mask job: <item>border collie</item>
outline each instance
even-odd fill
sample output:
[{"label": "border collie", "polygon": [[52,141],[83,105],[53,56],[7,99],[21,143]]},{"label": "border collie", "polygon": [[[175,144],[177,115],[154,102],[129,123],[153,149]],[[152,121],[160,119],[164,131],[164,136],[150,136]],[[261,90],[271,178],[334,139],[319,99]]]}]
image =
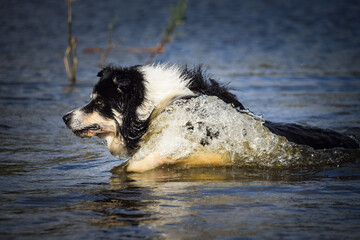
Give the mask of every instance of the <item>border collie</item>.
[{"label": "border collie", "polygon": [[[333,131],[293,124],[282,124],[256,119],[238,100],[228,89],[212,79],[205,76],[200,67],[193,69],[172,65],[161,64],[143,66],[121,67],[110,66],[103,69],[96,75],[101,78],[94,87],[88,104],[80,108],[75,109],[62,117],[66,125],[71,131],[79,137],[86,138],[97,136],[105,140],[108,149],[113,155],[128,159],[122,168],[130,172],[143,172],[166,164],[184,164],[188,166],[203,165],[230,165],[234,157],[249,158],[253,155],[258,158],[267,158],[256,154],[263,151],[255,145],[269,145],[267,157],[274,158],[275,144],[284,149],[287,145],[279,145],[279,141],[294,146],[306,146],[314,151],[319,149],[342,148],[357,149],[359,146],[357,141],[349,137]],[[207,122],[197,115],[191,119],[191,114],[197,114],[204,110],[205,104],[211,104],[210,98],[220,106],[214,113],[219,115]],[[179,119],[183,120],[182,127],[177,133],[169,130],[172,124],[170,115],[174,114],[173,109],[179,108],[186,104],[186,111],[182,113]],[[245,128],[234,123],[243,116],[251,118],[255,125],[263,134],[246,138],[253,127]],[[239,141],[235,148],[244,150],[253,148],[252,152],[247,151],[246,156],[240,153],[232,154],[232,150],[222,143]],[[230,131],[224,138],[231,138],[231,131],[235,133],[238,127],[241,134],[236,137],[245,139],[219,139],[223,131]],[[197,129],[203,129],[204,136],[199,138],[189,136]],[[192,100],[205,98],[209,97],[208,101],[197,103],[197,107],[188,104]],[[226,108],[230,108],[227,117],[219,112]],[[187,148],[187,141],[197,142]],[[182,140],[177,142],[178,135],[183,135]],[[172,147],[165,145],[173,141]],[[226,122],[222,120],[229,118]]]}]

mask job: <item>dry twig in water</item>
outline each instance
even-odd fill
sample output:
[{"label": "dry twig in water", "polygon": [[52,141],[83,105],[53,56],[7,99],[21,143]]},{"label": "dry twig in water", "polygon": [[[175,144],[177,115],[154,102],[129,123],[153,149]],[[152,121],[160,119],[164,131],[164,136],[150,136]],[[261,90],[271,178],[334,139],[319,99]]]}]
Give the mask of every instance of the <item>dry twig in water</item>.
[{"label": "dry twig in water", "polygon": [[108,30],[109,30],[108,37],[108,45],[103,54],[101,57],[100,61],[98,63],[98,67],[102,67],[106,59],[110,52],[115,46],[115,44],[113,42],[113,34],[114,26],[117,20],[117,18],[116,16],[110,24],[109,23]]},{"label": "dry twig in water", "polygon": [[68,46],[65,52],[64,57],[64,63],[66,72],[68,77],[74,85],[76,79],[77,57],[76,54],[76,38],[72,37],[72,2],[75,0],[67,0],[68,14]]},{"label": "dry twig in water", "polygon": [[180,0],[177,5],[176,7],[171,6],[170,13],[170,17],[169,19],[161,40],[155,47],[133,48],[127,50],[127,52],[132,53],[149,52],[151,53],[149,57],[146,62],[146,64],[150,64],[153,60],[156,55],[156,54],[164,52],[165,46],[167,44],[176,37],[173,33],[177,27],[184,23],[184,16],[187,6],[187,0]]}]

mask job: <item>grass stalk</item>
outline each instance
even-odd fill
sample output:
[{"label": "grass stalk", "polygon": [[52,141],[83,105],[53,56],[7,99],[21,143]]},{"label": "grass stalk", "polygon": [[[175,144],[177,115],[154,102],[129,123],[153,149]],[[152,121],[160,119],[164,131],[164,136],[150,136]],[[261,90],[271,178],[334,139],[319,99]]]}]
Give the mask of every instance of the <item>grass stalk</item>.
[{"label": "grass stalk", "polygon": [[113,31],[115,27],[115,25],[117,21],[117,17],[115,17],[109,25],[108,28],[108,45],[103,54],[101,57],[100,61],[98,63],[98,67],[102,67],[107,57],[111,51],[115,46],[115,44],[113,42]]},{"label": "grass stalk", "polygon": [[64,59],[64,63],[66,72],[69,80],[70,80],[73,85],[76,81],[77,58],[76,51],[77,42],[75,37],[72,37],[72,2],[75,0],[67,0],[68,16],[67,23],[68,21],[68,46],[66,50],[65,49]]},{"label": "grass stalk", "polygon": [[150,64],[158,53],[160,53],[164,52],[165,48],[166,45],[171,41],[177,37],[177,35],[174,35],[174,31],[175,31],[177,27],[184,23],[184,17],[187,6],[188,0],[179,0],[179,1],[176,6],[177,7],[171,6],[170,11],[170,16],[165,29],[161,38],[161,39],[157,45],[153,47],[140,47],[127,49],[126,52],[131,53],[139,53],[146,52],[150,53],[150,55],[147,60],[145,64]]},{"label": "grass stalk", "polygon": [[166,27],[163,33],[161,40],[154,49],[154,50],[150,55],[146,62],[146,64],[150,64],[153,60],[156,55],[156,54],[160,53],[164,51],[165,47],[169,42],[175,38],[173,34],[176,28],[184,23],[184,18],[185,12],[187,8],[188,0],[179,0],[179,1],[176,6],[177,7],[171,6],[170,11],[170,16]]}]

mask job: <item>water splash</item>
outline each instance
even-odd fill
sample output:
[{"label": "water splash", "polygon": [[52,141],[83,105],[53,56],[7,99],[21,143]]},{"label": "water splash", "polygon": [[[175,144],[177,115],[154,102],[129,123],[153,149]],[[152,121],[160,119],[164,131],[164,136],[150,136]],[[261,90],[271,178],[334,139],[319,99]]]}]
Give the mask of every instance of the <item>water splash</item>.
[{"label": "water splash", "polygon": [[244,113],[247,114],[256,120],[261,121],[262,123],[266,122],[263,120],[264,116],[263,114],[257,114],[253,113],[250,109],[244,109],[236,108],[238,112],[239,111],[240,113]]},{"label": "water splash", "polygon": [[226,157],[222,161],[240,166],[269,167],[283,167],[306,166],[337,164],[351,160],[351,152],[340,149],[320,150],[315,150],[308,146],[300,145],[290,142],[284,137],[274,134],[264,126],[262,116],[256,115],[249,110],[241,111],[213,96],[201,96],[196,98],[176,100],[173,104],[167,107],[152,123],[147,134],[143,137],[148,140],[143,144],[133,158],[135,160],[140,159],[153,152],[157,152],[164,156],[169,156],[173,159],[180,159],[188,157],[191,153],[199,151],[208,151],[221,154]]}]

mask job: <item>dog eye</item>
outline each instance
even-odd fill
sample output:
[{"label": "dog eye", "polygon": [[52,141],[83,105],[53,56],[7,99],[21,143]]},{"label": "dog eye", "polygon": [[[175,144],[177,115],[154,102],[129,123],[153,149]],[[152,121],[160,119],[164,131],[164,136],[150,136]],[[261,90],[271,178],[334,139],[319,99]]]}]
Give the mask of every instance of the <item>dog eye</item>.
[{"label": "dog eye", "polygon": [[102,105],[103,104],[103,100],[101,99],[97,99],[96,102],[97,105]]}]

